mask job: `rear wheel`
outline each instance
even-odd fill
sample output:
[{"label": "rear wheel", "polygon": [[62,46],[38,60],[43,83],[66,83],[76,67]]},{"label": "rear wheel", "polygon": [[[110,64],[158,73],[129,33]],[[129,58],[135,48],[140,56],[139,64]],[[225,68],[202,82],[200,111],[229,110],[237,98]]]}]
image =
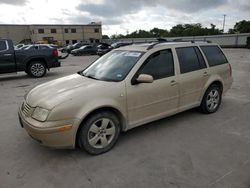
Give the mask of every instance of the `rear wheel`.
[{"label": "rear wheel", "polygon": [[92,115],[84,122],[79,131],[77,138],[78,143],[80,147],[89,153],[95,155],[103,153],[108,151],[114,146],[118,139],[120,132],[120,128],[119,121],[117,117],[114,113],[106,111],[104,111]]},{"label": "rear wheel", "polygon": [[209,114],[209,113],[213,113],[217,111],[219,109],[221,102],[222,96],[222,92],[219,86],[217,85],[211,85],[207,90],[204,95],[200,106],[199,108],[201,112]]},{"label": "rear wheel", "polygon": [[47,69],[46,71],[46,67],[44,63],[39,61],[34,61],[33,63],[32,61],[28,67],[27,71],[30,76],[37,78],[43,77],[46,73]]}]

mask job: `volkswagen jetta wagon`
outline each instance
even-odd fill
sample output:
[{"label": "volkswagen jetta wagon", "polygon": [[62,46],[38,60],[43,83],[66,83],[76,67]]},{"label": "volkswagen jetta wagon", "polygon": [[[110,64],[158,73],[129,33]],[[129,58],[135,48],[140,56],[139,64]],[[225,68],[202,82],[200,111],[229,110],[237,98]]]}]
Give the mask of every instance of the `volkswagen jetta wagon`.
[{"label": "volkswagen jetta wagon", "polygon": [[84,70],[72,75],[61,78],[45,83],[34,88],[25,95],[23,103],[19,106],[19,116],[20,122],[29,135],[43,145],[59,148],[73,148],[78,146],[91,154],[101,154],[111,149],[115,144],[118,139],[120,132],[125,131],[144,124],[193,108],[198,107],[200,111],[207,114],[216,112],[220,106],[223,94],[232,86],[232,72],[231,67],[221,48],[217,44],[202,42],[173,42],[171,43],[161,43],[132,45],[116,49],[98,59]]}]

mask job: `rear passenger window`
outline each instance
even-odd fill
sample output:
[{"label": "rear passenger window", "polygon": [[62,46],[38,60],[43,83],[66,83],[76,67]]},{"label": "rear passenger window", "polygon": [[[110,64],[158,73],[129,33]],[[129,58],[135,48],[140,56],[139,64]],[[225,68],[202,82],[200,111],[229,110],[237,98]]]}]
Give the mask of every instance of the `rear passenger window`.
[{"label": "rear passenger window", "polygon": [[204,60],[201,55],[201,53],[199,56],[199,49],[196,47],[185,47],[181,48],[176,48],[176,50],[180,66],[180,72],[183,73],[187,73],[189,72],[198,70],[206,67]]},{"label": "rear passenger window", "polygon": [[214,66],[223,64],[228,63],[228,62],[225,56],[221,50],[218,46],[201,46],[201,48],[205,55],[208,61],[209,66]]},{"label": "rear passenger window", "polygon": [[6,50],[7,48],[6,42],[4,41],[0,41],[0,51]]},{"label": "rear passenger window", "polygon": [[154,80],[155,80],[172,76],[174,76],[174,64],[173,60],[172,51],[170,50],[161,50],[163,51],[159,51],[153,54],[147,59],[140,72],[140,74],[148,74],[152,76],[153,76]]}]

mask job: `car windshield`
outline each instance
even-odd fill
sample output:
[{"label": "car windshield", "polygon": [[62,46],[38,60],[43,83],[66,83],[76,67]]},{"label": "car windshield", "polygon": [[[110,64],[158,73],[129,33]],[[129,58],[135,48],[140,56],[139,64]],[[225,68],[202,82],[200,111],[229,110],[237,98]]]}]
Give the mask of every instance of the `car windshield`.
[{"label": "car windshield", "polygon": [[83,46],[78,49],[84,49],[88,46]]},{"label": "car windshield", "polygon": [[109,53],[103,56],[96,61],[92,64],[86,69],[82,72],[81,71],[81,75],[94,79],[106,81],[115,81],[117,82],[123,80],[127,75],[132,68],[137,62],[143,54],[143,52],[118,50],[116,51],[112,51]]},{"label": "car windshield", "polygon": [[112,47],[115,48],[118,46],[118,43],[115,43],[111,44]]},{"label": "car windshield", "polygon": [[79,44],[80,43],[76,43],[71,46],[75,47],[79,45]]}]

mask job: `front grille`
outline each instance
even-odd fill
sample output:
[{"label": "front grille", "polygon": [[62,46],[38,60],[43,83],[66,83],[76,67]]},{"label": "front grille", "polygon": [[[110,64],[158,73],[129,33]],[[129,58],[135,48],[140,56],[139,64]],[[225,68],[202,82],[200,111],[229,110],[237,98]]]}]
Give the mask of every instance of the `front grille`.
[{"label": "front grille", "polygon": [[22,104],[22,112],[23,112],[25,116],[31,116],[32,112],[33,112],[33,108],[25,102]]}]

